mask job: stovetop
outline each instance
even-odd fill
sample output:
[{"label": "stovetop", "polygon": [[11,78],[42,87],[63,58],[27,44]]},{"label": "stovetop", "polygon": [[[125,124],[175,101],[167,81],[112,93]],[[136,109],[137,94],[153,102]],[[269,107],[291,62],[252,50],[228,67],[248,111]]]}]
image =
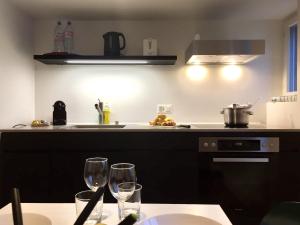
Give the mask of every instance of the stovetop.
[{"label": "stovetop", "polygon": [[225,124],[192,124],[192,127],[198,129],[266,129],[266,125],[262,124],[250,124],[246,127],[226,127]]}]

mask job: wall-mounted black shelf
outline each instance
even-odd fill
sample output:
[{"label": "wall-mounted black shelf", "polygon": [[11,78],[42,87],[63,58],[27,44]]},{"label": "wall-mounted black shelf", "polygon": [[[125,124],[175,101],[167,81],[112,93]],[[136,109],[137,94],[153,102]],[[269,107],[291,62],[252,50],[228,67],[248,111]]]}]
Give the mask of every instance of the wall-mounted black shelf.
[{"label": "wall-mounted black shelf", "polygon": [[87,55],[75,55],[71,54],[65,55],[56,55],[46,54],[44,55],[34,55],[34,59],[48,65],[175,65],[177,58],[177,56],[121,56],[113,57],[109,56]]}]

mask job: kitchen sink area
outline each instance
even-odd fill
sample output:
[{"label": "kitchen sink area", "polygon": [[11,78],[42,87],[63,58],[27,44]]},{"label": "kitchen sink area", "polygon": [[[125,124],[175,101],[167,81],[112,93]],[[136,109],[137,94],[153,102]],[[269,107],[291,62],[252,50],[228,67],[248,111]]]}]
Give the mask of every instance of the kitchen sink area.
[{"label": "kitchen sink area", "polygon": [[71,126],[71,128],[86,129],[104,129],[121,128],[125,128],[126,126],[127,125],[111,124],[81,124],[79,125],[75,125]]}]

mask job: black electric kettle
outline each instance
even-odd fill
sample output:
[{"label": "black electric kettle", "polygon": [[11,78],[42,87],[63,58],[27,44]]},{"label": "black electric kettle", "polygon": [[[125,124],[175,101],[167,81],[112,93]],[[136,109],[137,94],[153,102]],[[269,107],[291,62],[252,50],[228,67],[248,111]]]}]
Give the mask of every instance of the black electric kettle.
[{"label": "black electric kettle", "polygon": [[[125,43],[125,38],[123,34],[118,32],[108,32],[103,35],[104,41],[104,56],[120,56],[120,51],[124,49],[126,44]],[[123,44],[122,47],[120,47],[120,36],[123,40]]]}]

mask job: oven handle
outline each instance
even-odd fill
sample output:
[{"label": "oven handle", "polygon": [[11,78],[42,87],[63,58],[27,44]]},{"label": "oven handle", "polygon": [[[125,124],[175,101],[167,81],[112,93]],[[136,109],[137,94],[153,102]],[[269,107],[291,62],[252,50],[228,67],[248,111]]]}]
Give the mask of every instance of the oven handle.
[{"label": "oven handle", "polygon": [[215,163],[223,162],[230,163],[269,163],[270,161],[270,159],[268,158],[215,158],[215,157],[211,160]]}]

